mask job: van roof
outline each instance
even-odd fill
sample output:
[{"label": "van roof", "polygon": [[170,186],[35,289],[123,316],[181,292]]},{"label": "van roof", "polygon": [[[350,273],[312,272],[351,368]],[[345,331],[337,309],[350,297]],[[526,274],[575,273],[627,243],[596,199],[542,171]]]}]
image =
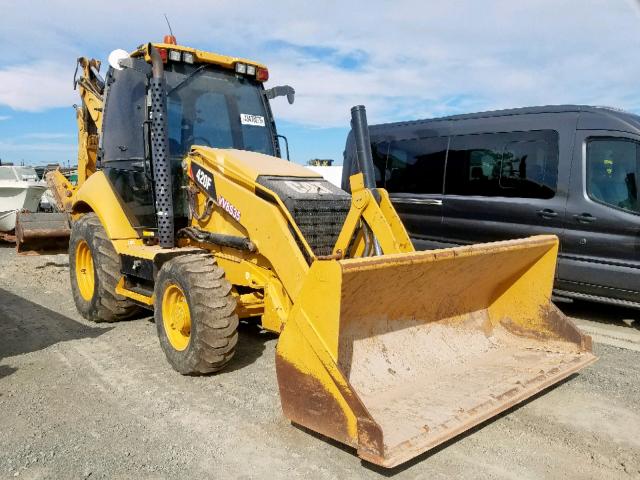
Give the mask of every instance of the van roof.
[{"label": "van roof", "polygon": [[489,118],[538,114],[579,113],[582,120],[577,129],[596,129],[629,131],[640,134],[640,116],[618,109],[610,107],[600,107],[585,105],[547,105],[497,110],[454,115],[434,118],[370,125],[372,133],[379,129],[384,130],[406,127],[436,122],[467,120],[477,120],[485,118]]}]

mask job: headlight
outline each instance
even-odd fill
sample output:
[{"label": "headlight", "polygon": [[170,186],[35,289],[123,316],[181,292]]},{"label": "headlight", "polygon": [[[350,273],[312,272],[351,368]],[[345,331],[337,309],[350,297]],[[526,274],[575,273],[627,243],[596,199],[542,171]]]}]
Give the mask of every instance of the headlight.
[{"label": "headlight", "polygon": [[181,61],[181,52],[176,50],[169,50],[169,59],[172,61],[178,62]]},{"label": "headlight", "polygon": [[187,52],[183,52],[182,57],[184,62],[189,64],[193,64],[194,62],[194,55],[191,53]]},{"label": "headlight", "polygon": [[236,73],[242,74],[246,74],[247,72],[247,65],[243,63],[236,63],[235,68]]}]

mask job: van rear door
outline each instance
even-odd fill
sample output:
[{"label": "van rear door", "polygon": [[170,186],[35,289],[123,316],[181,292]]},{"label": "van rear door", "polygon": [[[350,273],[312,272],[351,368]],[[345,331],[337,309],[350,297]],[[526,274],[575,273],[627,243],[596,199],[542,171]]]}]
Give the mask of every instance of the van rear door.
[{"label": "van rear door", "polygon": [[[451,137],[447,160],[444,203],[444,220],[446,235],[454,244],[463,244],[495,241],[513,238],[520,238],[535,234],[549,233],[558,235],[561,239],[566,205],[566,188],[560,187],[568,182],[568,164],[559,163],[559,133],[554,130],[533,130],[517,132],[468,134]],[[568,154],[571,147],[565,146]]]},{"label": "van rear door", "polygon": [[640,298],[640,206],[638,194],[640,187],[640,138],[623,132],[609,131],[577,130],[575,144],[563,248],[563,260],[559,266],[559,279],[558,287],[587,294],[638,302]]}]

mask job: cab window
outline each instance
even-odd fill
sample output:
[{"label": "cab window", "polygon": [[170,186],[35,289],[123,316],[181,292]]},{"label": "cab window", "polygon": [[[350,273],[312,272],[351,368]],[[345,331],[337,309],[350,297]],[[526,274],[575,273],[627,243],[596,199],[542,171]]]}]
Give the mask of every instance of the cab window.
[{"label": "cab window", "polygon": [[[219,148],[233,148],[234,144],[230,119],[230,115],[224,94],[213,92],[207,92],[198,97],[195,102],[195,116],[193,124],[193,143],[198,144],[207,144],[214,145]],[[210,112],[215,112],[215,115],[211,115]]]},{"label": "cab window", "polygon": [[592,200],[635,213],[640,213],[640,206],[638,197],[640,166],[640,148],[637,142],[626,139],[600,138],[602,139],[590,139],[587,144],[587,158],[586,162],[587,180],[587,193]]}]

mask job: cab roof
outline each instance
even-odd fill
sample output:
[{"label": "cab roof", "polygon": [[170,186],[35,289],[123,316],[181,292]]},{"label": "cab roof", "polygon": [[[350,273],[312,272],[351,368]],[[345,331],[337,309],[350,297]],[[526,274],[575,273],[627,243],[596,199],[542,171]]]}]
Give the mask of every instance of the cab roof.
[{"label": "cab roof", "polygon": [[143,56],[146,61],[150,62],[149,44],[159,49],[172,50],[176,50],[193,54],[195,62],[200,63],[206,63],[213,64],[230,69],[235,69],[235,63],[242,63],[264,69],[268,68],[264,65],[255,61],[237,57],[233,57],[196,49],[186,46],[167,43],[147,43],[139,46],[135,51],[131,53],[131,57],[138,57]]}]

